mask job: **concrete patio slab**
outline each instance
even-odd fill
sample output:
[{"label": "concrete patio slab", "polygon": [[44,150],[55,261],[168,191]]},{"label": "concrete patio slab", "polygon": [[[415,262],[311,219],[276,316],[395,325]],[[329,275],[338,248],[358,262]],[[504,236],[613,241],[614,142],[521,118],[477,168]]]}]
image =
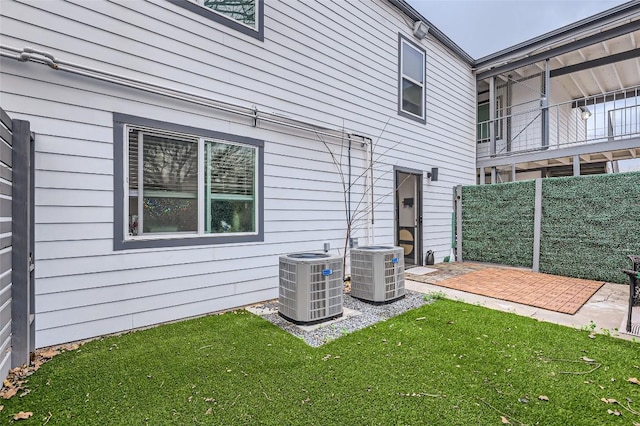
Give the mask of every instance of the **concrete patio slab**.
[{"label": "concrete patio slab", "polygon": [[445,294],[447,298],[502,311],[514,313],[523,316],[528,316],[539,320],[577,328],[590,327],[592,323],[595,324],[595,331],[599,333],[605,333],[628,340],[638,339],[638,336],[633,336],[623,332],[626,319],[629,294],[628,286],[617,284],[606,283],[573,315],[563,313],[475,294],[427,283],[414,281],[407,279],[405,285],[407,289],[423,293],[440,292]]},{"label": "concrete patio slab", "polygon": [[540,273],[524,270],[500,268],[486,268],[457,276],[437,283],[441,286],[503,300],[570,314],[576,313],[582,305],[590,299],[604,283],[600,281],[595,281]]},{"label": "concrete patio slab", "polygon": [[408,273],[415,275],[424,275],[439,271],[438,270],[438,269],[420,266],[418,267],[413,267],[404,271]]}]

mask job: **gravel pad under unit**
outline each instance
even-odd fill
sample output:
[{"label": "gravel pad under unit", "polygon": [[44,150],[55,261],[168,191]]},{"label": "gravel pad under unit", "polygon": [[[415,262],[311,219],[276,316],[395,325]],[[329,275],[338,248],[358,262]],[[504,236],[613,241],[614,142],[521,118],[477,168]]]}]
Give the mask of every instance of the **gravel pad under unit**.
[{"label": "gravel pad under unit", "polygon": [[367,327],[428,303],[424,299],[424,294],[407,290],[405,297],[394,302],[382,305],[375,305],[353,298],[348,294],[344,294],[343,307],[349,310],[357,311],[357,314],[349,316],[346,315],[336,320],[321,324],[316,328],[307,331],[306,327],[296,325],[283,318],[277,313],[279,301],[275,300],[252,306],[249,310],[253,312],[263,312],[260,316],[293,335],[302,339],[312,347],[318,347],[328,342],[344,335]]}]

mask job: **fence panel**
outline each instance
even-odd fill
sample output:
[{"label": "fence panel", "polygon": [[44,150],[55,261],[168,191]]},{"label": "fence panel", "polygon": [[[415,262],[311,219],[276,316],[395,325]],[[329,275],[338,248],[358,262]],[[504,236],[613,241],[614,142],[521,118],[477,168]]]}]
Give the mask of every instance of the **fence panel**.
[{"label": "fence panel", "polygon": [[542,195],[542,207],[543,211],[540,259],[540,271],[553,274],[611,282],[628,283],[628,278],[619,271],[630,266],[627,255],[640,255],[640,173],[621,173],[615,174],[586,176],[550,179],[543,180]]},{"label": "fence panel", "polygon": [[[627,255],[640,255],[640,172],[543,179],[538,194],[541,199],[541,211],[535,216],[535,202],[536,188],[535,181],[529,181],[492,185],[462,187],[462,239],[462,259],[527,267],[538,264],[540,272],[609,282],[626,283],[626,276],[619,270],[630,267]],[[538,250],[534,250],[535,220],[539,220],[540,248],[537,260]]]},{"label": "fence panel", "polygon": [[534,207],[535,185],[534,181],[526,181],[493,185],[467,186],[462,188],[462,256],[464,260],[481,261],[516,266],[531,267],[533,255],[534,217]]},{"label": "fence panel", "polygon": [[12,188],[13,184],[12,125],[10,117],[0,108],[0,381],[6,377],[11,366],[11,360],[12,294],[11,290],[12,284]]}]

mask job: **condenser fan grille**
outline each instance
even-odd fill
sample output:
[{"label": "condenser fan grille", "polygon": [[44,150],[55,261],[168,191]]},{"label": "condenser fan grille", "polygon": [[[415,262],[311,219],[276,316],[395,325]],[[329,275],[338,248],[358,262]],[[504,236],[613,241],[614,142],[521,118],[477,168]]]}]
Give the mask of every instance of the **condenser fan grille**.
[{"label": "condenser fan grille", "polygon": [[404,262],[403,249],[399,247],[371,246],[351,250],[351,295],[362,300],[379,303],[386,303],[404,296],[405,292],[404,281]]},{"label": "condenser fan grille", "polygon": [[308,323],[319,322],[342,315],[343,280],[342,258],[325,254],[305,253],[301,253],[280,257],[279,314],[296,323]]}]

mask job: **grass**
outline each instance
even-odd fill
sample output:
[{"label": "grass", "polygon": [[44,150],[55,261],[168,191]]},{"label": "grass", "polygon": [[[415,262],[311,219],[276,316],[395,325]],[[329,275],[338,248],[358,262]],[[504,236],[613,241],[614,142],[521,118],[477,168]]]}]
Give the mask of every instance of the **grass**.
[{"label": "grass", "polygon": [[433,292],[426,293],[423,297],[424,301],[431,302],[437,300],[441,300],[446,299],[446,295],[447,294],[442,291],[431,291]]},{"label": "grass", "polygon": [[[640,377],[640,344],[602,336],[590,340],[589,333],[449,300],[440,300],[314,349],[262,319],[243,311],[201,318],[89,342],[76,351],[59,354],[28,379],[29,394],[5,401],[0,423],[11,424],[14,413],[31,410],[33,417],[17,424],[123,424],[173,424],[372,425],[409,424],[450,425],[500,425],[502,415],[512,424],[577,425],[634,424],[640,417],[617,404],[601,402],[601,398],[612,398],[634,410],[640,412],[640,386],[626,381],[631,377]],[[620,417],[606,412],[621,412]],[[549,401],[537,399],[543,394]]]}]

